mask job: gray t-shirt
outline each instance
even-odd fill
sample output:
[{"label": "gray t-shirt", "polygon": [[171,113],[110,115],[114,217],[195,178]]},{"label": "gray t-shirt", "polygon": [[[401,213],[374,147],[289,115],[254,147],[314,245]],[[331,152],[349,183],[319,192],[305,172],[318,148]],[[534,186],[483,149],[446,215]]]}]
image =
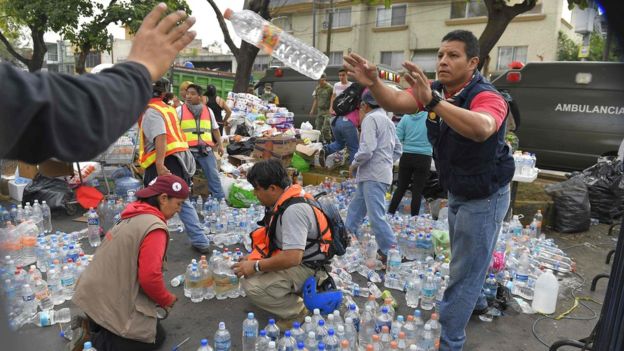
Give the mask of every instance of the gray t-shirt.
[{"label": "gray t-shirt", "polygon": [[[318,230],[315,216],[312,207],[305,203],[298,203],[290,206],[286,209],[278,222],[276,226],[276,245],[284,250],[295,249],[304,250],[304,257],[318,249],[317,244],[306,250],[307,239],[314,239],[318,238]],[[304,261],[310,261],[319,260],[325,258],[322,253]]]},{"label": "gray t-shirt", "polygon": [[[160,112],[152,108],[148,108],[143,116],[142,127],[145,138],[144,140],[146,152],[150,152],[155,149],[155,138],[160,135],[166,134],[165,122]],[[189,175],[192,176],[196,173],[196,165],[192,153],[188,150],[174,154],[179,159]]]}]

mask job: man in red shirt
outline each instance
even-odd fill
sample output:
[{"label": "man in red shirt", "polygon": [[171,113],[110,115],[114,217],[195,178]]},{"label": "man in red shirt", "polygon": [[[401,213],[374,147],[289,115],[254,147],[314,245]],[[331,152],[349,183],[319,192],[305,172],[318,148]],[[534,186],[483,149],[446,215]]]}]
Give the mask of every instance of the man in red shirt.
[{"label": "man in red shirt", "polygon": [[358,55],[352,54],[345,57],[346,67],[352,77],[368,87],[381,107],[394,113],[414,113],[423,109],[428,112],[427,127],[429,139],[433,147],[433,156],[442,186],[448,191],[449,205],[448,223],[452,255],[450,266],[450,281],[442,301],[438,307],[442,329],[439,341],[441,350],[461,350],[465,341],[465,328],[473,311],[484,313],[488,307],[482,289],[502,221],[509,205],[509,184],[514,174],[514,162],[504,138],[504,130],[502,126],[507,114],[507,104],[491,84],[477,70],[479,59],[479,47],[477,38],[470,31],[456,30],[445,35],[438,50],[437,71],[438,79],[431,84],[422,70],[411,62],[405,62],[404,66],[407,70],[406,80],[412,87],[406,91],[396,91],[384,85],[378,76],[376,67]]},{"label": "man in red shirt", "polygon": [[159,349],[165,339],[165,332],[158,322],[156,310],[159,306],[169,311],[178,298],[166,289],[162,273],[169,239],[166,221],[180,211],[182,204],[188,196],[189,188],[183,178],[169,174],[156,177],[147,188],[139,190],[136,194],[138,201],[129,204],[121,214],[121,221],[107,233],[93,260],[78,280],[72,301],[86,313],[88,320],[91,340],[96,350],[134,351]]}]

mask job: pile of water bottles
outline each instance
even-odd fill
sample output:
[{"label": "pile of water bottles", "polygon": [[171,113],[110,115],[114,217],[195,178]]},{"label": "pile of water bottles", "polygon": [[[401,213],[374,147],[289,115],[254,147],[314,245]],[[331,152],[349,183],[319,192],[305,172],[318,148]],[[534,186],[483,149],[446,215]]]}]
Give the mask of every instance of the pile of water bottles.
[{"label": "pile of water bottles", "polygon": [[[350,299],[343,305],[342,310],[336,310],[324,316],[316,308],[311,316],[306,316],[303,323],[294,322],[291,329],[281,330],[274,319],[269,319],[264,329],[260,329],[259,322],[251,311],[242,322],[242,351],[291,350],[347,350],[351,351],[364,350],[433,350],[438,349],[441,329],[437,313],[432,313],[428,321],[424,321],[420,310],[416,309],[411,315],[405,316],[397,314],[393,306],[393,299],[387,298],[380,306],[375,299],[369,299],[361,308]],[[231,351],[232,337],[224,322],[220,322],[217,330],[214,335],[212,347],[208,338],[201,340],[198,351]]]},{"label": "pile of water bottles", "polygon": [[[97,222],[90,218],[88,228],[78,232],[66,233],[52,231],[50,210],[45,201],[40,204],[35,200],[34,205],[16,206],[8,213],[15,214],[0,227],[0,245],[3,255],[0,266],[0,280],[5,298],[5,305],[11,328],[16,329],[30,323],[40,326],[47,326],[57,323],[68,323],[70,318],[69,308],[54,311],[54,307],[62,304],[72,298],[76,281],[89,264],[89,256],[82,251],[80,242]],[[96,241],[95,246],[99,245],[99,234]]]},{"label": "pile of water bottles", "polygon": [[233,265],[242,259],[243,254],[238,247],[231,253],[227,247],[223,251],[213,250],[209,260],[203,254],[199,260],[193,259],[188,265],[185,273],[174,277],[171,281],[171,285],[175,287],[180,286],[182,283],[184,287],[184,295],[195,303],[214,298],[219,300],[230,298],[244,297],[245,293],[240,284],[240,280],[245,278],[238,278],[232,269]]}]

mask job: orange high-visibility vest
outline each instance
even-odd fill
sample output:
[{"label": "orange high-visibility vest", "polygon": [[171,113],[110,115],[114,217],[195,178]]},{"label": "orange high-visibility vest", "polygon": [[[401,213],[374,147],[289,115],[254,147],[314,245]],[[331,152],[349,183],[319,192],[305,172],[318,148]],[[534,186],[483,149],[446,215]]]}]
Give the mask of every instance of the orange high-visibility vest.
[{"label": "orange high-visibility vest", "polygon": [[[166,157],[177,152],[188,150],[189,147],[182,132],[178,124],[177,114],[174,108],[166,104],[161,99],[151,99],[147,108],[151,108],[159,112],[165,122],[166,136]],[[143,118],[144,114],[140,116],[138,123],[139,129],[139,162],[142,168],[146,169],[154,163],[156,159],[156,150],[147,151],[145,148],[145,137],[142,126]]]},{"label": "orange high-visibility vest", "polygon": [[[313,195],[304,192],[301,186],[297,184],[293,184],[282,194],[272,209],[271,214],[268,218],[265,218],[265,226],[259,228],[253,231],[250,235],[252,242],[252,251],[248,257],[249,260],[258,260],[272,256],[282,251],[272,241],[275,235],[274,231],[277,222],[288,206],[288,203],[284,208],[282,205],[292,198],[303,198],[307,200],[314,201]],[[315,206],[311,206],[314,212],[317,222],[317,227],[319,231],[319,239],[307,239],[306,249],[318,243],[320,252],[328,255],[329,250],[332,239],[331,229],[325,215],[320,209]],[[311,257],[316,256],[315,252]]]},{"label": "orange high-visibility vest", "polygon": [[192,113],[188,108],[186,104],[183,104],[182,107],[180,119],[180,126],[185,135],[189,147],[196,147],[199,143],[199,138],[207,145],[212,147],[214,144],[212,137],[212,113],[206,106],[202,104],[202,112],[199,121],[199,126],[197,125],[197,121]]}]

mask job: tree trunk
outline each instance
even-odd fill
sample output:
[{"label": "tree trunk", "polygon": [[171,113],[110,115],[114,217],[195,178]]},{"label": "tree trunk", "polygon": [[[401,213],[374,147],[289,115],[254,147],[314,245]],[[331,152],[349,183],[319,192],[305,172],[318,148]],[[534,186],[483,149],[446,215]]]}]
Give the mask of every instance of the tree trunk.
[{"label": "tree trunk", "polygon": [[85,74],[86,72],[85,63],[86,65],[86,59],[88,55],[91,50],[91,46],[90,45],[86,45],[81,47],[81,49],[79,53],[75,58],[75,68],[76,72],[80,75]]},{"label": "tree trunk", "polygon": [[490,52],[494,47],[498,41],[500,37],[512,19],[508,19],[503,16],[495,16],[489,18],[486,26],[484,30],[479,39],[480,52],[478,70],[482,70],[483,67]]},{"label": "tree trunk", "polygon": [[237,68],[233,90],[235,92],[239,93],[243,93],[247,91],[247,88],[251,80],[253,64],[259,50],[258,48],[250,44],[243,41],[239,49],[239,54],[236,58],[237,62]]},{"label": "tree trunk", "polygon": [[44,37],[44,32],[31,26],[31,34],[33,42],[33,51],[32,56],[27,64],[29,72],[34,72],[39,70],[43,67],[43,63],[47,48],[45,44]]}]

